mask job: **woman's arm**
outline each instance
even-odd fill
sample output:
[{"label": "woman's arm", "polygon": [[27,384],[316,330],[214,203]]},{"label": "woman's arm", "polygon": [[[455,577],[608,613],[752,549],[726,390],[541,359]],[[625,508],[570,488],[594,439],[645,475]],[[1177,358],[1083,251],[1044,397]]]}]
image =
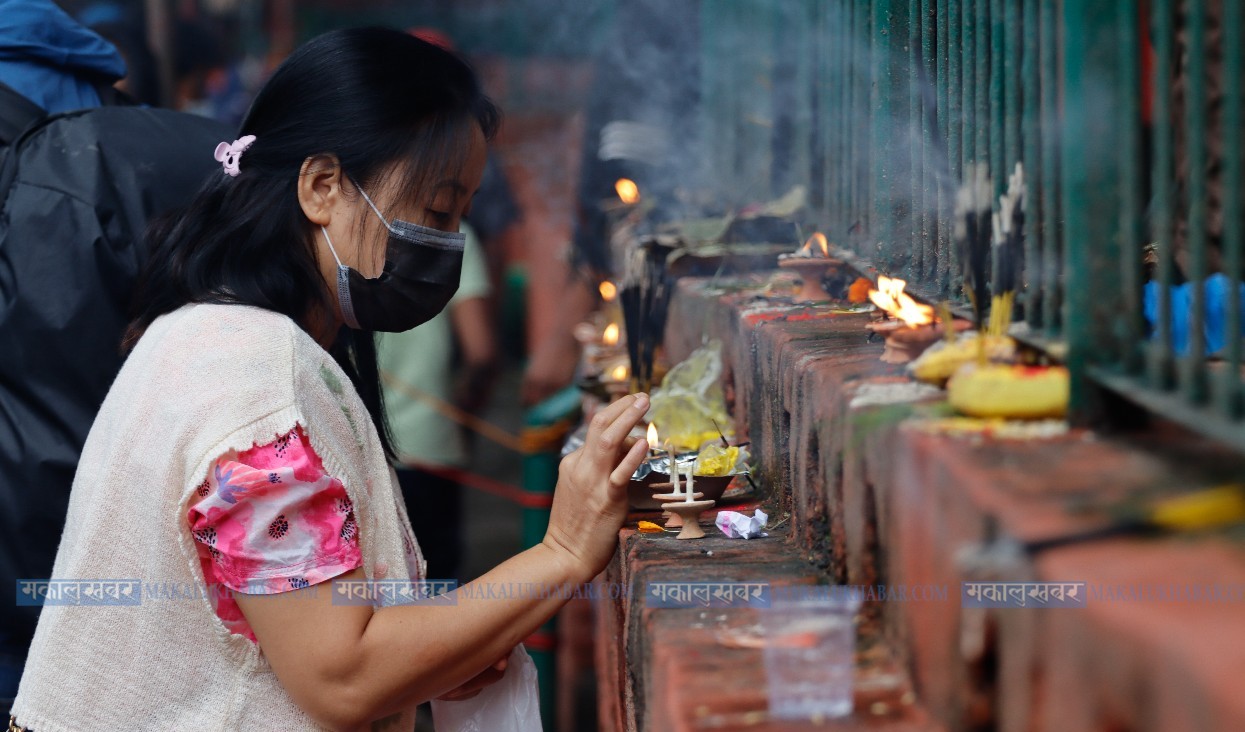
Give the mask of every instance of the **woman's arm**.
[{"label": "woman's arm", "polygon": [[[318,586],[279,595],[238,595],[238,603],[278,677],[294,700],[321,723],[336,729],[352,729],[460,687],[489,668],[557,612],[566,599],[563,593],[540,593],[538,589],[585,582],[600,572],[614,552],[618,531],[626,514],[626,484],[648,449],[643,440],[626,450],[625,438],[647,409],[647,396],[627,397],[601,411],[591,422],[585,447],[566,457],[561,463],[548,532],[542,543],[515,556],[456,593],[457,604],[373,607],[334,604],[328,587]],[[525,597],[514,594],[530,584],[538,590]],[[362,570],[343,575],[343,579],[364,579]],[[504,587],[508,597],[496,597]]]}]

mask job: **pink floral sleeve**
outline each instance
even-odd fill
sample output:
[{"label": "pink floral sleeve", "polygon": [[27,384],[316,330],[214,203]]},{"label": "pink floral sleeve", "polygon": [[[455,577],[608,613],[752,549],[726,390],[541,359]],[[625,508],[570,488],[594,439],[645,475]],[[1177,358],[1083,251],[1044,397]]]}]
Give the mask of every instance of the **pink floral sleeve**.
[{"label": "pink floral sleeve", "polygon": [[354,509],[341,482],[327,473],[300,426],[272,443],[220,457],[208,477],[199,487],[187,516],[212,601],[225,627],[254,641],[255,637],[229,590],[257,595],[281,593],[324,582],[362,566]]}]

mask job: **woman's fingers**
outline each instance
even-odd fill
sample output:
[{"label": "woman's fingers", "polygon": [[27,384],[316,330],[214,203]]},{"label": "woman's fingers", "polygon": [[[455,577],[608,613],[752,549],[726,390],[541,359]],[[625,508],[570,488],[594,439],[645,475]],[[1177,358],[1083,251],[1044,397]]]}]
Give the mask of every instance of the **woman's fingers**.
[{"label": "woman's fingers", "polygon": [[599,413],[603,421],[595,433],[589,429],[589,441],[584,444],[586,457],[591,460],[591,468],[597,474],[612,471],[618,462],[622,446],[631,430],[644,418],[644,414],[649,408],[649,398],[646,394],[633,397],[625,397]]},{"label": "woman's fingers", "polygon": [[643,409],[647,409],[648,397],[644,394],[626,396],[600,409],[590,421],[585,443],[590,449],[597,444],[604,433],[623,415],[627,414],[629,410],[639,402],[643,405]]},{"label": "woman's fingers", "polygon": [[611,487],[617,489],[625,487],[632,476],[646,457],[649,447],[646,440],[639,440],[634,444],[611,474],[610,479]]},{"label": "woman's fingers", "polygon": [[613,415],[609,425],[596,437],[596,448],[598,456],[611,463],[618,459],[620,451],[632,429],[642,418],[648,407],[648,401],[647,396],[641,394],[631,401],[630,407],[623,410]]}]

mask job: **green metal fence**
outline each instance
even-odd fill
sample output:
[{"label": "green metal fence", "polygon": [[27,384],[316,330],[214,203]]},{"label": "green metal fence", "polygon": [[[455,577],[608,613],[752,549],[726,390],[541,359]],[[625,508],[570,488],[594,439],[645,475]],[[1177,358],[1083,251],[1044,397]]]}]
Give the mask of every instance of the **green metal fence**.
[{"label": "green metal fence", "polygon": [[1242,422],[1240,289],[1245,202],[1242,197],[1242,0],[818,0],[814,1],[702,0],[702,105],[709,163],[728,194],[742,201],[780,193],[794,183],[806,184],[825,233],[887,274],[904,277],[925,298],[961,300],[961,267],[953,241],[954,195],[971,164],[987,164],[997,198],[1018,161],[1028,187],[1023,274],[1017,312],[1033,339],[1067,362],[1074,374],[1073,406],[1078,418],[1104,417],[1105,394],[1115,393],[1220,438],[1245,446]]}]

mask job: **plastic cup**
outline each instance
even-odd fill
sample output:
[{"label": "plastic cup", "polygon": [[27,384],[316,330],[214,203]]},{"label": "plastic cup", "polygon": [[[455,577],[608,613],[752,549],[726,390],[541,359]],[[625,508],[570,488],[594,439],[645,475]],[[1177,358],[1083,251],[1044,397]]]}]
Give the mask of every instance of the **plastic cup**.
[{"label": "plastic cup", "polygon": [[776,719],[817,719],[846,717],[853,711],[853,680],[855,668],[855,636],[854,617],[861,604],[860,595],[845,587],[806,588],[804,594],[772,598],[769,608],[761,610],[761,619],[765,634],[764,660],[770,716]]}]

